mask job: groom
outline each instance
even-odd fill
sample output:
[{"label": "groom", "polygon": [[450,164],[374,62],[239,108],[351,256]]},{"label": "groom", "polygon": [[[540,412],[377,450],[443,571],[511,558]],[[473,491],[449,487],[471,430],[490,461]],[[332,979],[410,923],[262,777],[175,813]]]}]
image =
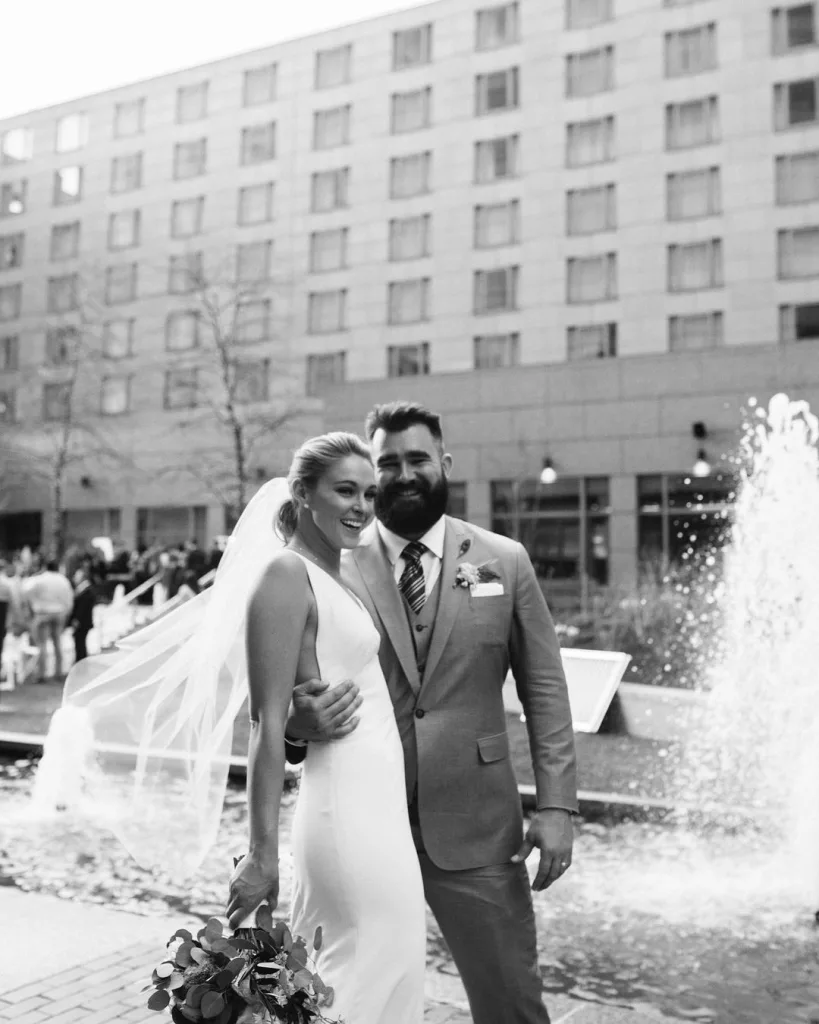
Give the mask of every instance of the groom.
[{"label": "groom", "polygon": [[[541,859],[532,889],[545,889],[560,877],[572,862],[572,814],[577,808],[573,732],[565,678],[553,623],[529,558],[520,544],[445,515],[452,458],[445,453],[440,417],[418,404],[398,402],[374,407],[365,424],[377,474],[376,528],[341,560],[344,580],[366,605],[381,633],[380,660],[391,694],[404,751],[409,815],[427,898],[463,979],[475,1024],[547,1024],[550,1018],[542,1001],[534,916],[525,859],[536,845]],[[301,761],[306,742],[330,742],[354,730],[361,697],[351,681],[332,688],[316,680],[297,687],[287,733],[289,761]],[[510,665],[526,715],[537,787],[537,808],[525,836],[507,735],[502,689]]]}]

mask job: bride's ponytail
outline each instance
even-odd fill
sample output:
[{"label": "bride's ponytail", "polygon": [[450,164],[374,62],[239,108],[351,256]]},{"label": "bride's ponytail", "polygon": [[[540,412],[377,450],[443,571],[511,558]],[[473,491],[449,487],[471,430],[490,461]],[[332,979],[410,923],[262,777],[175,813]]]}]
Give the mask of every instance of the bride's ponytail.
[{"label": "bride's ponytail", "polygon": [[277,533],[285,542],[289,541],[295,532],[298,524],[298,506],[292,497],[283,502],[278,512],[274,526]]}]

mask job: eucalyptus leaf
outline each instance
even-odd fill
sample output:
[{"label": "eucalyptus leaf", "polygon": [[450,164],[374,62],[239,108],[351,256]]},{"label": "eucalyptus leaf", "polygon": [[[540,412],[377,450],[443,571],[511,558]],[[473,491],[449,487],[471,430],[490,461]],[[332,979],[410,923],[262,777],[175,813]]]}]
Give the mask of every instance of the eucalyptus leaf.
[{"label": "eucalyptus leaf", "polygon": [[268,904],[262,904],[256,911],[255,919],[258,927],[262,928],[266,931],[271,932],[273,925],[272,910]]},{"label": "eucalyptus leaf", "polygon": [[174,971],[170,977],[169,988],[172,992],[180,988],[184,987],[185,983],[184,975],[178,971]]},{"label": "eucalyptus leaf", "polygon": [[176,931],[172,937],[173,940],[178,937],[183,939],[187,941],[192,941],[193,937],[191,933],[188,929],[181,928]]},{"label": "eucalyptus leaf", "polygon": [[226,969],[220,971],[210,979],[210,984],[213,985],[222,990],[229,988],[233,980],[234,976],[232,972]]},{"label": "eucalyptus leaf", "polygon": [[169,979],[174,972],[175,966],[172,962],[166,961],[158,965],[155,970],[156,975],[161,979]]},{"label": "eucalyptus leaf", "polygon": [[222,994],[208,991],[203,997],[200,1006],[202,1016],[206,1019],[212,1019],[220,1016],[225,1006],[225,1000]]},{"label": "eucalyptus leaf", "polygon": [[223,937],[224,929],[221,921],[217,917],[212,917],[206,922],[205,933],[207,938],[212,942],[219,938]]},{"label": "eucalyptus leaf", "polygon": [[312,980],[312,976],[310,972],[302,969],[295,973],[293,979],[293,984],[298,988],[300,988],[306,991],[309,990]]},{"label": "eucalyptus leaf", "polygon": [[333,1004],[335,993],[333,987],[329,986],[325,986],[321,1002],[322,1005],[329,1007]]},{"label": "eucalyptus leaf", "polygon": [[191,941],[185,941],[179,948],[176,954],[175,958],[177,965],[183,968],[187,967],[192,963],[191,953],[194,947],[193,942]]},{"label": "eucalyptus leaf", "polygon": [[313,941],[313,947],[314,951],[318,952],[321,948],[323,940],[323,934],[322,927],[320,924],[316,929]]},{"label": "eucalyptus leaf", "polygon": [[157,1011],[164,1010],[169,1004],[171,1000],[168,992],[164,990],[157,990],[148,998],[147,1007],[152,1010]]},{"label": "eucalyptus leaf", "polygon": [[200,965],[208,959],[207,953],[201,948],[197,947],[193,947],[191,950],[190,955],[193,962]]},{"label": "eucalyptus leaf", "polygon": [[247,965],[246,961],[242,957],[238,956],[229,961],[227,968],[231,972],[234,977],[237,977]]},{"label": "eucalyptus leaf", "polygon": [[186,996],[185,1003],[189,1008],[198,1010],[204,995],[210,990],[208,985],[204,984],[194,984],[188,991]]}]

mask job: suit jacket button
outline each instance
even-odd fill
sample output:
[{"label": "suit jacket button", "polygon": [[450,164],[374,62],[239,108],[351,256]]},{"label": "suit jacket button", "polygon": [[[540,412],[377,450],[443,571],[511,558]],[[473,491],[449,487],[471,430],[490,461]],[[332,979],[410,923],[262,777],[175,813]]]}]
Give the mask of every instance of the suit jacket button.
[{"label": "suit jacket button", "polygon": [[424,717],[425,716],[425,712],[422,708],[417,708],[415,711],[415,717],[420,719]]},{"label": "suit jacket button", "polygon": [[416,624],[415,628],[416,632],[420,633],[421,632],[423,631],[425,627],[421,624]]}]

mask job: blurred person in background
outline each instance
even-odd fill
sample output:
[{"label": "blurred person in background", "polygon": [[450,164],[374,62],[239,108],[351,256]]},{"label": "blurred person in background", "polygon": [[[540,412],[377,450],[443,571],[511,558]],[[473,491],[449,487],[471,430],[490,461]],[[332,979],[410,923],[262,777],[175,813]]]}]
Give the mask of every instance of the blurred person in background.
[{"label": "blurred person in background", "polygon": [[75,653],[75,663],[87,657],[87,635],[93,627],[93,613],[97,600],[96,589],[92,581],[91,575],[87,567],[81,567],[76,572],[73,579],[74,585],[74,596],[70,619],[73,634]]},{"label": "blurred person in background", "polygon": [[39,649],[36,671],[36,682],[45,683],[47,679],[47,644],[50,639],[54,649],[55,676],[59,679],[63,677],[61,638],[74,603],[74,593],[70,582],[59,570],[57,560],[48,560],[43,571],[26,579],[23,585],[23,595],[31,611],[31,638]]}]

